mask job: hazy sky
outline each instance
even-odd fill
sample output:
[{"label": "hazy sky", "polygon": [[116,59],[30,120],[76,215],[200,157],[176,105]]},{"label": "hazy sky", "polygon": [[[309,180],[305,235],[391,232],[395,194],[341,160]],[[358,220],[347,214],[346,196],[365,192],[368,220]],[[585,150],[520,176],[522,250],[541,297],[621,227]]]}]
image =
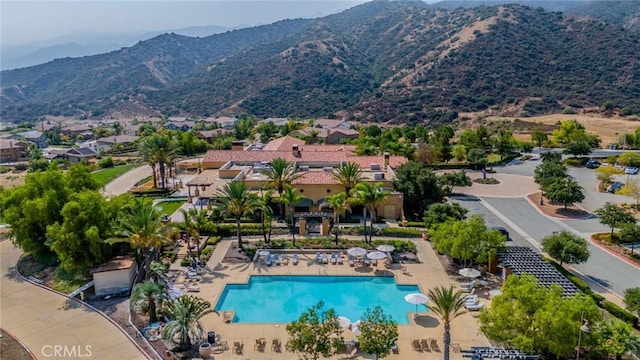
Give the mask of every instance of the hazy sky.
[{"label": "hazy sky", "polygon": [[75,32],[93,32],[126,33],[185,28],[185,27],[211,25],[230,26],[264,24],[287,18],[308,17],[316,17],[338,12],[368,0],[291,0],[287,1],[259,0],[217,0],[183,1],[150,0],[134,1],[89,0],[77,1],[60,1],[0,0],[0,23],[2,45],[19,44],[48,39]]}]

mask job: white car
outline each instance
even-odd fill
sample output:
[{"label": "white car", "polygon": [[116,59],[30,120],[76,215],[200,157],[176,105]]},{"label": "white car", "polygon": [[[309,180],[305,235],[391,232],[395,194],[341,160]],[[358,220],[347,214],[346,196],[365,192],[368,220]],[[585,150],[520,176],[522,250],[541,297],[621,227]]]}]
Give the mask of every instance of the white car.
[{"label": "white car", "polygon": [[633,175],[638,174],[639,170],[637,167],[629,167],[625,168],[625,174],[631,174]]}]

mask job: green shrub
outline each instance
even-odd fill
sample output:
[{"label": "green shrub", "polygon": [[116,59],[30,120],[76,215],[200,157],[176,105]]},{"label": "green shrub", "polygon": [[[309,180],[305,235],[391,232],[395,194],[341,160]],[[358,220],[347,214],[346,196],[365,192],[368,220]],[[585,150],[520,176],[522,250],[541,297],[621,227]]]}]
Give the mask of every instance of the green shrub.
[{"label": "green shrub", "polygon": [[602,302],[606,299],[601,295],[596,293],[592,293],[591,296],[594,300],[597,305],[601,307],[602,306]]},{"label": "green shrub", "polygon": [[103,158],[98,162],[98,166],[103,169],[106,168],[114,167],[115,165],[113,158],[111,156],[107,156],[109,157]]},{"label": "green shrub", "polygon": [[183,266],[191,266],[192,262],[192,257],[190,256],[184,256],[186,257],[182,258],[180,265]]},{"label": "green shrub", "polygon": [[220,236],[210,236],[207,241],[207,245],[215,245],[222,240]]},{"label": "green shrub", "polygon": [[6,166],[2,165],[0,165],[0,174],[4,174],[9,172],[10,169]]},{"label": "green shrub", "polygon": [[380,235],[384,236],[393,237],[420,237],[423,235],[421,230],[405,228],[384,228],[379,231]]},{"label": "green shrub", "polygon": [[28,167],[28,165],[23,163],[19,163],[15,165],[15,169],[18,171],[23,171],[27,169]]},{"label": "green shrub", "polygon": [[380,245],[393,245],[396,252],[407,252],[416,253],[417,251],[415,243],[413,241],[401,240],[393,240],[389,241],[377,240],[373,242],[376,247]]},{"label": "green shrub", "polygon": [[586,164],[588,160],[589,162],[589,158],[587,157],[571,157],[569,158],[568,158],[564,161],[566,165],[571,166],[579,166],[579,167],[587,165]]},{"label": "green shrub", "polygon": [[211,247],[204,247],[206,248],[202,250],[200,254],[200,257],[201,261],[205,262],[205,263],[211,258],[213,250]]},{"label": "green shrub", "polygon": [[489,177],[485,179],[483,178],[476,178],[472,180],[473,182],[481,184],[495,185],[500,184],[500,181],[494,178],[490,177]]},{"label": "green shrub", "polygon": [[171,262],[174,262],[177,258],[177,252],[173,251],[167,251],[169,252],[164,252],[162,255],[162,257],[168,258]]},{"label": "green shrub", "polygon": [[628,323],[637,328],[638,326],[638,317],[627,311],[616,304],[611,302],[607,300],[601,302],[602,307],[606,310],[611,314],[619,319]]},{"label": "green shrub", "polygon": [[[409,223],[408,221],[406,227],[412,227],[421,228],[425,228],[425,223],[423,222],[414,222],[410,221]],[[403,225],[399,223],[399,226],[403,226]]]},{"label": "green shrub", "polygon": [[243,252],[249,259],[253,259],[257,250],[255,247],[245,246]]}]

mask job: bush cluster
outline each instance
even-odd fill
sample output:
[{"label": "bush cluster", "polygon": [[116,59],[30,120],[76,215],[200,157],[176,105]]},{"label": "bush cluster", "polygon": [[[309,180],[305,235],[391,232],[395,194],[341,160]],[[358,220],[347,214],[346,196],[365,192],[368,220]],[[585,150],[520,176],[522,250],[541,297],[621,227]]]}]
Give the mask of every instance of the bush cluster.
[{"label": "bush cluster", "polygon": [[619,319],[624,321],[630,324],[636,328],[638,328],[638,317],[627,311],[616,304],[611,302],[607,300],[603,300],[600,304],[600,306]]}]

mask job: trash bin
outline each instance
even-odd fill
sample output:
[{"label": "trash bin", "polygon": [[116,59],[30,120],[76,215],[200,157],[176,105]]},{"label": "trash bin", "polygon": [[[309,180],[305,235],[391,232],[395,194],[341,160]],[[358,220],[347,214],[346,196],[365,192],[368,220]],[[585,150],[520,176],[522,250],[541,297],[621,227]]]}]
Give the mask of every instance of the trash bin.
[{"label": "trash bin", "polygon": [[211,344],[215,344],[216,340],[216,335],[214,331],[209,331],[207,334],[207,342]]}]

